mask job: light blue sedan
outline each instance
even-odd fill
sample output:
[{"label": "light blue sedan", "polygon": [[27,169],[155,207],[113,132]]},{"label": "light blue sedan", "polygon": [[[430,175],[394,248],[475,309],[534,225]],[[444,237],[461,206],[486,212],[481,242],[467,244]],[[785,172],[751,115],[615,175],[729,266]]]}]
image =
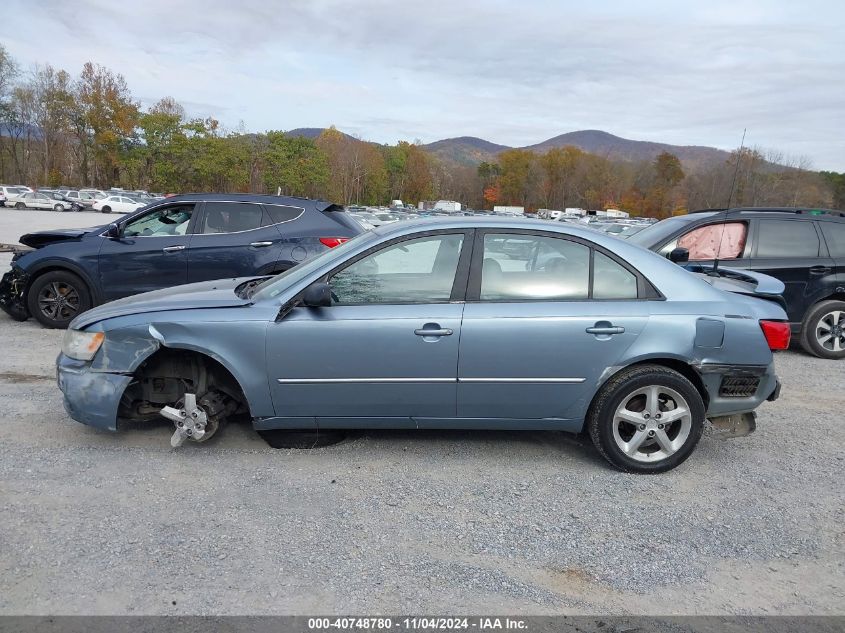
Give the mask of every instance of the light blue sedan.
[{"label": "light blue sedan", "polygon": [[695,274],[652,252],[605,235],[566,224],[537,224],[518,219],[463,217],[393,223],[361,235],[280,275],[268,278],[229,279],[175,287],[108,303],[78,316],[66,334],[57,362],[59,384],[68,414],[78,422],[116,431],[119,422],[168,418],[176,424],[171,444],[208,440],[226,419],[246,415],[260,432],[330,434],[350,428],[558,430],[589,433],[600,453],[617,468],[631,472],[661,472],[679,465],[694,451],[707,419],[724,435],[746,435],[755,428],[754,409],[780,393],[771,351],[789,345],[789,326],[779,300],[783,285],[769,277],[724,269],[715,275]]}]

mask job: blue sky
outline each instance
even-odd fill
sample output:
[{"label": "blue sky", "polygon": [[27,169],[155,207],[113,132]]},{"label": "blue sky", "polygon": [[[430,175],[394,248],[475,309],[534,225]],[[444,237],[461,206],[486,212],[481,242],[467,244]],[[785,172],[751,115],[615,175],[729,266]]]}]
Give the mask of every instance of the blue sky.
[{"label": "blue sky", "polygon": [[583,2],[472,0],[234,1],[5,0],[5,25],[0,40],[26,69],[45,62],[77,74],[86,60],[103,64],[125,75],[135,97],[147,106],[166,94],[175,97],[192,116],[215,116],[232,130],[242,122],[248,131],[331,125],[369,140],[394,144],[399,139],[429,141],[466,134],[517,147],[577,129],[602,129],[627,138],[734,148],[747,126],[746,144],[779,150],[792,159],[808,158],[814,168],[845,171],[845,2],[829,1]]}]

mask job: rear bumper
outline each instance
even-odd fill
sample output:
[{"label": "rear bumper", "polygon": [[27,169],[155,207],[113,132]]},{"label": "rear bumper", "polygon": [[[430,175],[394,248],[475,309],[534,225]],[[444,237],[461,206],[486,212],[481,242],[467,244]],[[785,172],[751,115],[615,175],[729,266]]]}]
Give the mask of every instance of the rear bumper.
[{"label": "rear bumper", "polygon": [[781,384],[774,371],[774,365],[728,365],[703,363],[695,367],[708,394],[707,417],[725,416],[753,411],[765,401],[772,401],[778,398],[780,394]]}]

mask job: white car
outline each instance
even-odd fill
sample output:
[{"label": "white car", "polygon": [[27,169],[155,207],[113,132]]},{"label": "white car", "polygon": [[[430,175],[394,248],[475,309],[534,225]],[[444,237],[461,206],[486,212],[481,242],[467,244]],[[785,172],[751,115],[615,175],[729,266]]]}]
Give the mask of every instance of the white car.
[{"label": "white car", "polygon": [[92,204],[92,209],[104,213],[109,213],[113,212],[122,213],[129,213],[146,206],[146,203],[137,202],[126,196],[120,195],[110,195],[102,199],[97,200]]},{"label": "white car", "polygon": [[0,205],[12,207],[19,196],[26,192],[16,187],[2,185],[4,186],[0,186]]},{"label": "white car", "polygon": [[50,194],[38,192],[27,192],[18,195],[14,199],[14,207],[18,209],[28,208],[61,211],[66,211],[71,209],[72,205],[69,201],[56,199]]}]

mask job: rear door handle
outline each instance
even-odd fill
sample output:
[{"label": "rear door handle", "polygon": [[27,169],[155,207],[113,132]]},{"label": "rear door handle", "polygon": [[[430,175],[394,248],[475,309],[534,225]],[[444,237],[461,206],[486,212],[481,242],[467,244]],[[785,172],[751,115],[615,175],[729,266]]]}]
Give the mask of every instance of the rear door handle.
[{"label": "rear door handle", "polygon": [[832,269],[831,267],[821,265],[811,266],[809,270],[811,274],[817,275],[821,275],[830,273]]},{"label": "rear door handle", "polygon": [[453,330],[448,328],[440,328],[436,329],[434,328],[430,329],[426,328],[420,328],[414,330],[415,335],[420,336],[427,337],[431,336],[432,337],[449,336],[453,334]]},{"label": "rear door handle", "polygon": [[258,248],[259,247],[265,247],[270,246],[274,243],[271,241],[259,241],[257,242],[253,242],[249,244],[251,245],[249,246]]},{"label": "rear door handle", "polygon": [[177,252],[185,249],[186,247],[183,245],[176,245],[178,246],[173,246],[165,247],[161,250],[166,253]]},{"label": "rear door handle", "polygon": [[597,326],[593,327],[589,327],[584,330],[588,333],[598,335],[607,335],[620,334],[625,332],[625,328],[620,326]]}]

